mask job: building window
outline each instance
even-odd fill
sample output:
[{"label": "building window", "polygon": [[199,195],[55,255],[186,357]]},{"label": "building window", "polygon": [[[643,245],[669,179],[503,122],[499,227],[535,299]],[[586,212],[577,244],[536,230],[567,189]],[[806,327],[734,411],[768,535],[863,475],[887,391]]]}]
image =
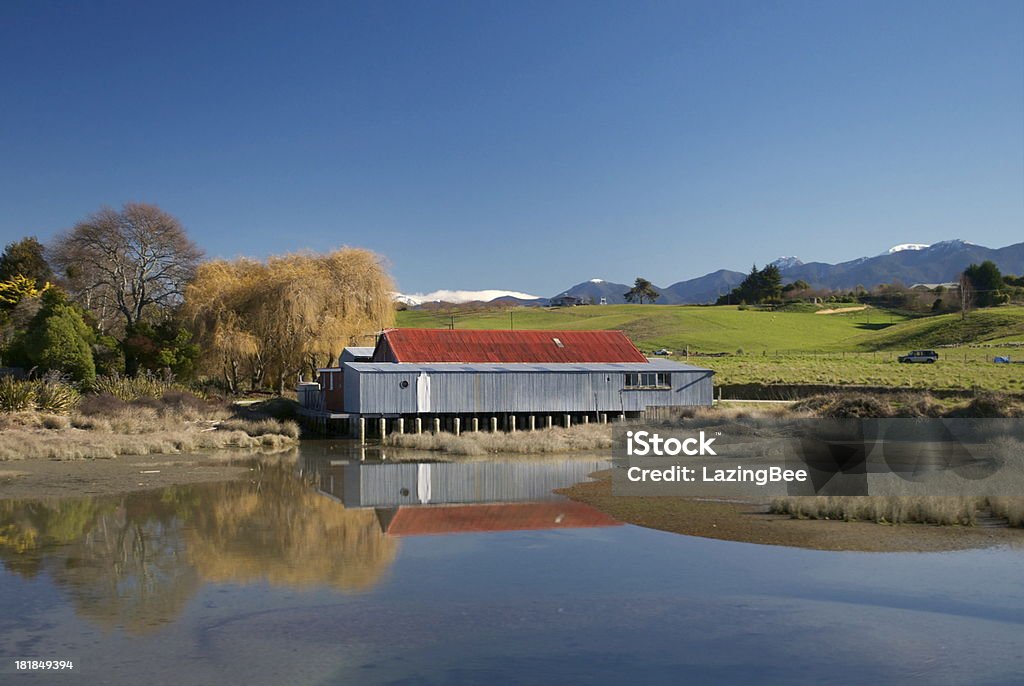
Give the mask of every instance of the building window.
[{"label": "building window", "polygon": [[637,372],[625,374],[625,389],[648,389],[669,390],[671,387],[671,377],[670,373],[664,372]]}]

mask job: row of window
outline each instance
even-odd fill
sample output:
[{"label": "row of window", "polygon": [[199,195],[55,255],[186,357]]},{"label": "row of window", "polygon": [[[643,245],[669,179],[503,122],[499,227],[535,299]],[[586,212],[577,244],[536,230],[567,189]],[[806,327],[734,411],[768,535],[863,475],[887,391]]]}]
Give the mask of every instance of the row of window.
[{"label": "row of window", "polygon": [[671,377],[670,373],[664,372],[646,372],[642,373],[626,373],[625,388],[671,388]]}]

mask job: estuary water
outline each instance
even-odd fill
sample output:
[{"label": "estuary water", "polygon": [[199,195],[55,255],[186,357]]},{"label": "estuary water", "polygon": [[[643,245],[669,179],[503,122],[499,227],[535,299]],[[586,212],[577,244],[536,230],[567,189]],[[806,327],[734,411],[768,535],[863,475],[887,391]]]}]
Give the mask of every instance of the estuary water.
[{"label": "estuary water", "polygon": [[[892,554],[827,552],[701,539],[620,524],[597,510],[557,497],[550,490],[580,482],[606,464],[598,459],[521,458],[502,462],[402,464],[363,458],[350,444],[307,445],[296,461],[254,460],[247,479],[107,497],[56,501],[0,501],[0,683],[245,684],[849,683],[1020,684],[1024,669],[1024,551],[1004,548],[960,552]],[[19,670],[16,660],[71,660],[71,672]]]}]

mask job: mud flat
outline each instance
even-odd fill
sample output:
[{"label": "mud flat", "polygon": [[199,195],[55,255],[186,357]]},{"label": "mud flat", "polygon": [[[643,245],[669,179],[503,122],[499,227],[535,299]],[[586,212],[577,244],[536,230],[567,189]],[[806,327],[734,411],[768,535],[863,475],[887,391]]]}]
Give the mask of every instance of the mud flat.
[{"label": "mud flat", "polygon": [[602,472],[595,475],[596,480],[557,491],[573,500],[590,505],[625,523],[687,535],[733,541],[834,551],[886,552],[932,552],[996,546],[1024,547],[1024,530],[1017,528],[951,526],[919,524],[883,525],[870,522],[855,522],[795,519],[787,515],[770,514],[768,501],[721,501],[691,498],[612,496],[610,472]]}]

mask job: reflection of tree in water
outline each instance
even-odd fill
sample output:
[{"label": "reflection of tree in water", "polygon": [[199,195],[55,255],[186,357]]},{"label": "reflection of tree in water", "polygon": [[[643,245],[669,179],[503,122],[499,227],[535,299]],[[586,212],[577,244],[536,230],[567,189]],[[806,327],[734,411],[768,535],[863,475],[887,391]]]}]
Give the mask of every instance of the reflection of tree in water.
[{"label": "reflection of tree in water", "polygon": [[201,584],[195,570],[188,564],[184,549],[183,520],[162,507],[151,510],[152,502],[139,503],[133,498],[125,498],[124,503],[113,511],[99,516],[86,534],[60,552],[61,559],[48,566],[56,582],[67,589],[72,602],[80,614],[106,626],[122,626],[136,633],[150,629],[175,619]]},{"label": "reflection of tree in water", "polygon": [[101,503],[92,497],[72,500],[32,501],[0,500],[0,560],[8,570],[29,578],[34,577],[42,568],[44,549],[73,542],[85,534],[95,519],[103,513],[114,509],[115,503]]},{"label": "reflection of tree in water", "polygon": [[0,560],[8,570],[29,578],[45,570],[67,593],[79,613],[106,626],[122,626],[137,633],[175,619],[203,581],[246,583],[261,580],[287,586],[329,585],[346,591],[374,585],[395,558],[395,541],[384,537],[373,510],[346,510],[341,504],[318,494],[294,475],[290,466],[259,466],[249,481],[194,485],[110,498],[88,498],[59,501],[0,501]]},{"label": "reflection of tree in water", "polygon": [[197,511],[188,538],[190,559],[202,576],[210,580],[242,583],[263,580],[275,585],[298,586],[328,585],[344,590],[366,589],[375,585],[396,556],[396,541],[384,536],[373,509],[347,510],[339,503],[317,493],[288,473],[268,473],[256,484],[233,483],[217,484],[222,492],[210,505]]}]

